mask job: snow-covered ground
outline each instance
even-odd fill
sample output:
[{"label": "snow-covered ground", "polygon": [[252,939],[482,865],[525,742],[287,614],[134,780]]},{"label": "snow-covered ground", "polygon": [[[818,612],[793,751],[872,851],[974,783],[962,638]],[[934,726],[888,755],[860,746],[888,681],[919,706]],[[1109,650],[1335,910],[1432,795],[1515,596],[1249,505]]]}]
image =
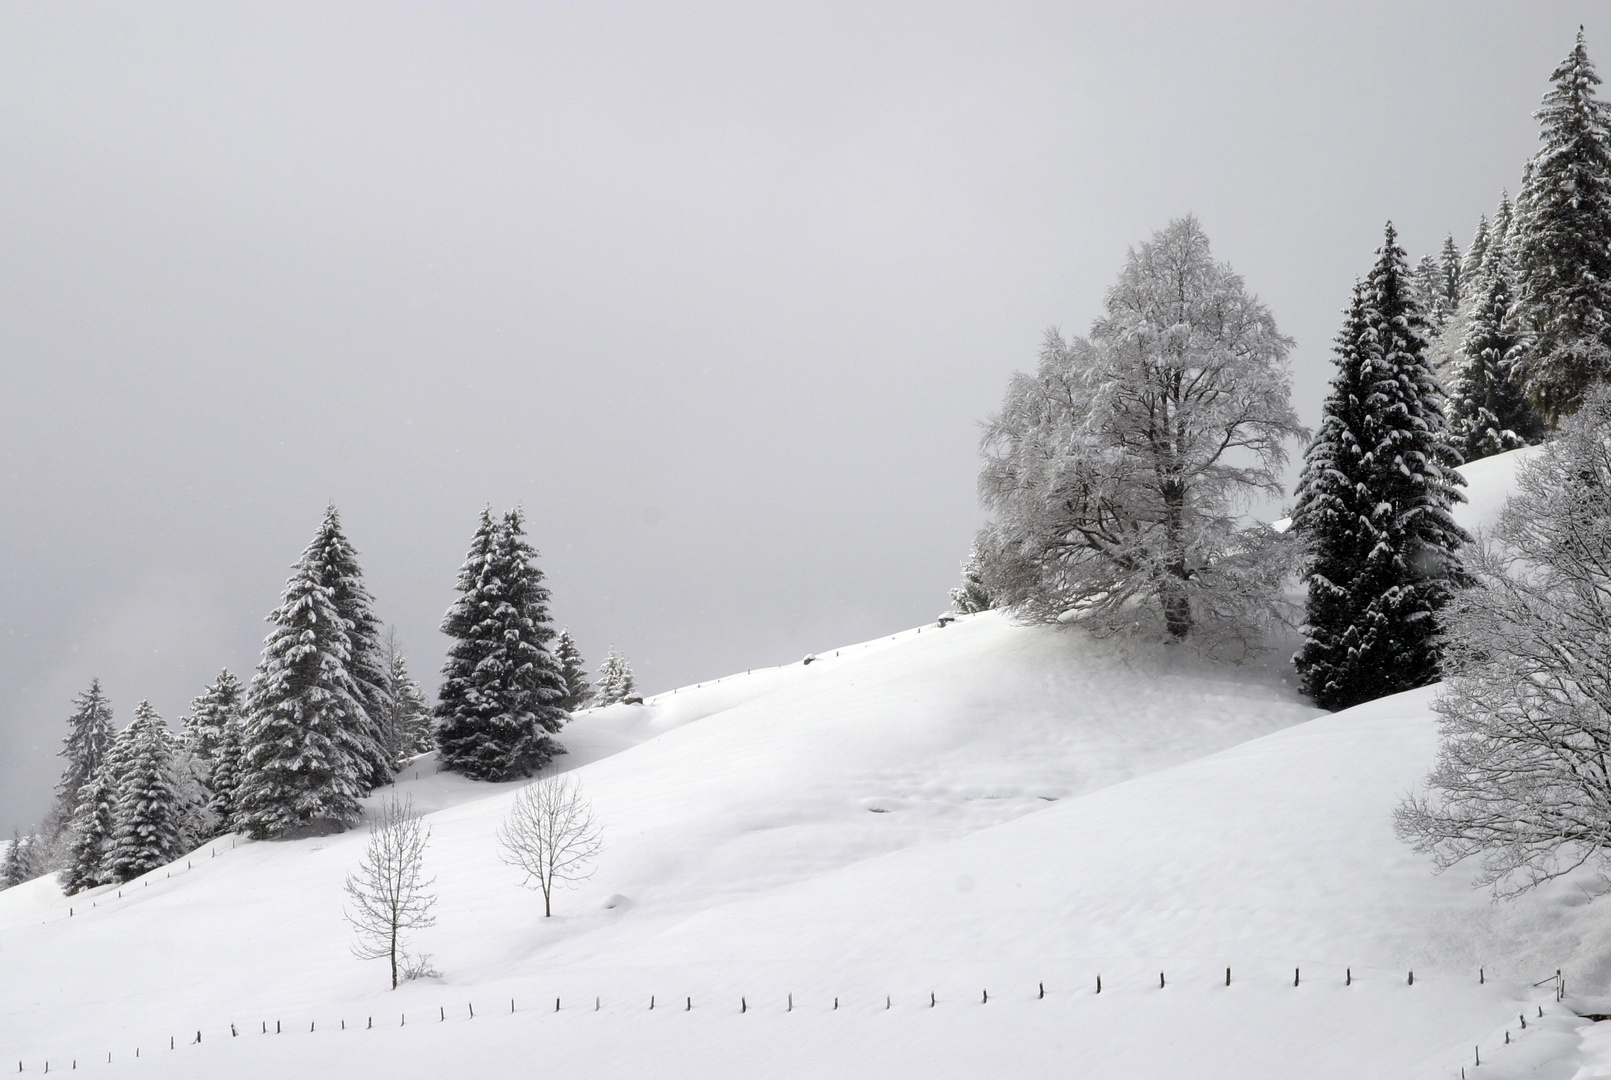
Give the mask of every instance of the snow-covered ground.
[{"label": "snow-covered ground", "polygon": [[[169,1076],[524,1076],[539,1070],[590,1076],[973,1077],[997,1075],[1259,1077],[1457,1076],[1481,1051],[1485,1076],[1573,1077],[1605,1040],[1534,982],[1565,967],[1573,991],[1603,992],[1611,981],[1611,937],[1585,877],[1499,907],[1456,871],[1440,877],[1392,836],[1390,810],[1430,766],[1436,742],[1428,689],[1323,716],[1286,686],[1283,666],[1224,668],[1045,627],[1015,627],[991,613],[817,654],[815,662],[744,674],[579,716],[566,731],[567,757],[607,830],[594,879],[560,896],[553,920],[498,857],[492,835],[515,790],[436,774],[428,756],[399,781],[430,821],[439,923],[415,939],[444,975],[387,991],[381,965],[350,957],[340,881],[359,862],[363,833],[285,843],[218,842],[144,881],[65,898],[46,880],[0,894],[0,1053],[31,1073],[72,1067]],[[1519,455],[1471,465],[1470,528],[1492,521]]]}]

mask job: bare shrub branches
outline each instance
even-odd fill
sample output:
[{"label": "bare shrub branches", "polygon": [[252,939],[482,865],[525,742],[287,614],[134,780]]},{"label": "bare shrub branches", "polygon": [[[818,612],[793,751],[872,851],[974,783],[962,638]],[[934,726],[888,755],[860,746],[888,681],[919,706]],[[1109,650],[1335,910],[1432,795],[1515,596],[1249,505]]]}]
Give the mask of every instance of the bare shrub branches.
[{"label": "bare shrub branches", "polygon": [[359,937],[352,952],[362,959],[389,959],[394,990],[401,978],[430,973],[427,956],[410,968],[402,931],[433,926],[435,895],[426,891],[435,881],[423,878],[423,857],[431,832],[415,813],[411,799],[391,796],[383,800],[373,824],[364,859],[358,871],[346,878],[345,890],[353,905],[342,912]]},{"label": "bare shrub branches", "polygon": [[602,847],[602,830],[593,818],[590,804],[583,796],[580,785],[572,775],[564,774],[531,782],[518,792],[510,814],[496,831],[504,861],[524,872],[526,885],[542,891],[546,917],[550,917],[554,888],[592,877],[590,866]]}]

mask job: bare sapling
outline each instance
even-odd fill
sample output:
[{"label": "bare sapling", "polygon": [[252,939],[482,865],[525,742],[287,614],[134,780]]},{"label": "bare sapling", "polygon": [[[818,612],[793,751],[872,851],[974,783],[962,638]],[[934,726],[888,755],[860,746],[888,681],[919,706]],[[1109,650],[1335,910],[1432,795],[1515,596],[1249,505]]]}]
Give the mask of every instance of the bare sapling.
[{"label": "bare sapling", "polygon": [[403,932],[433,926],[436,895],[427,891],[436,879],[423,879],[423,857],[431,832],[414,811],[411,798],[393,795],[383,801],[373,822],[365,856],[357,872],[346,876],[345,890],[352,904],[342,912],[359,938],[352,948],[358,958],[390,960],[392,989],[398,986],[400,979],[429,970],[423,960],[410,968]]},{"label": "bare sapling", "polygon": [[591,864],[602,849],[602,832],[576,779],[568,773],[531,782],[517,793],[512,810],[496,832],[504,861],[527,875],[523,884],[542,891],[546,917],[551,917],[553,895],[556,887],[573,884],[592,877]]}]

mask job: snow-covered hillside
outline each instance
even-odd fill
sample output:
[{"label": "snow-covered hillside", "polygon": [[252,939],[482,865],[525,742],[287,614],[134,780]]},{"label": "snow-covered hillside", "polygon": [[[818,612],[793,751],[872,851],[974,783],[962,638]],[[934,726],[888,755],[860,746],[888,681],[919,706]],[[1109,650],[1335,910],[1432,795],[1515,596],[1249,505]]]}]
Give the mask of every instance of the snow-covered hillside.
[{"label": "snow-covered hillside", "polygon": [[[1436,740],[1426,689],[1323,717],[1286,687],[1281,666],[1233,669],[1091,640],[1076,631],[1014,626],[992,612],[819,654],[814,662],[745,674],[582,715],[565,731],[568,758],[606,828],[606,851],[591,882],[560,896],[553,920],[499,860],[492,835],[515,790],[436,774],[428,757],[398,783],[428,813],[440,922],[415,940],[444,975],[387,992],[380,966],[350,957],[340,883],[361,857],[363,833],[284,843],[216,843],[144,881],[65,898],[46,880],[0,894],[0,1049],[29,1073],[71,1066],[172,1076],[526,1075],[537,1067],[593,1076],[935,1076],[1316,1077],[1455,1076],[1481,1046],[1489,1076],[1555,1062],[1533,1076],[1572,1076],[1582,1025],[1531,983],[1565,966],[1574,985],[1599,990],[1611,979],[1611,937],[1577,881],[1497,907],[1456,872],[1440,877],[1392,836],[1390,810],[1430,765]],[[1471,465],[1468,528],[1492,521],[1519,454]]]}]

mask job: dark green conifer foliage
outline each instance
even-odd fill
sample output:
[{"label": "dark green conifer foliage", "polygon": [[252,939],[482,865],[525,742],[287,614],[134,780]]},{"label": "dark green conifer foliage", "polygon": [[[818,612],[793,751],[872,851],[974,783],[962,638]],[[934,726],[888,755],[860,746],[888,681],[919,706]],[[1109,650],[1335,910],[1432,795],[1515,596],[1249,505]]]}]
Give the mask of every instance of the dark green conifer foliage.
[{"label": "dark green conifer foliage", "polygon": [[1306,640],[1295,660],[1306,690],[1322,707],[1337,709],[1425,684],[1437,678],[1436,613],[1463,575],[1455,550],[1470,538],[1455,524],[1449,511],[1464,480],[1444,462],[1453,457],[1426,353],[1425,320],[1410,282],[1405,258],[1390,224],[1375,267],[1356,291],[1336,347],[1337,372],[1324,408],[1321,426],[1306,456],[1292,525],[1305,549]]},{"label": "dark green conifer foliage", "polygon": [[452,639],[437,708],[437,739],[442,767],[474,779],[503,780],[532,774],[563,750],[549,736],[561,728],[567,715],[560,705],[566,690],[558,663],[547,645],[554,635],[547,609],[549,595],[535,562],[536,553],[525,541],[521,512],[512,510],[497,525],[485,511],[456,586],[461,595],[444,618],[443,629]]},{"label": "dark green conifer foliage", "polygon": [[585,667],[585,663],[578,647],[567,629],[560,631],[553,653],[559,664],[562,678],[566,689],[566,697],[559,703],[568,713],[588,706],[592,696],[592,689]]},{"label": "dark green conifer foliage", "polygon": [[318,578],[329,590],[331,603],[346,625],[350,651],[345,666],[356,685],[362,713],[353,718],[360,728],[364,784],[371,789],[390,784],[396,773],[396,760],[385,723],[392,711],[388,658],[381,642],[381,624],[373,611],[373,600],[364,583],[356,551],[342,531],[337,508],[332,503],[309,550]]},{"label": "dark green conifer foliage", "polygon": [[129,753],[118,788],[114,817],[114,826],[107,853],[109,874],[115,881],[127,881],[167,863],[183,853],[185,809],[177,789],[171,737],[148,700],[137,704],[132,725]]},{"label": "dark green conifer foliage", "polygon": [[1577,408],[1589,387],[1611,376],[1611,105],[1596,98],[1594,87],[1601,83],[1588,56],[1581,27],[1573,50],[1551,75],[1553,85],[1538,113],[1542,146],[1533,158],[1522,190],[1514,247],[1518,281],[1516,305],[1529,397],[1540,416],[1551,425]]},{"label": "dark green conifer foliage", "polygon": [[89,688],[73,700],[74,712],[68,719],[69,731],[60,754],[68,763],[56,788],[56,811],[60,820],[69,820],[77,807],[81,790],[104,762],[114,739],[111,705],[100,688],[98,679],[92,679]]},{"label": "dark green conifer foliage", "polygon": [[341,829],[356,823],[361,816],[358,802],[367,792],[372,747],[358,685],[347,669],[351,649],[347,625],[335,607],[314,545],[309,546],[286,585],[280,607],[268,617],[273,626],[248,692],[232,827],[259,840],[308,829]]}]

